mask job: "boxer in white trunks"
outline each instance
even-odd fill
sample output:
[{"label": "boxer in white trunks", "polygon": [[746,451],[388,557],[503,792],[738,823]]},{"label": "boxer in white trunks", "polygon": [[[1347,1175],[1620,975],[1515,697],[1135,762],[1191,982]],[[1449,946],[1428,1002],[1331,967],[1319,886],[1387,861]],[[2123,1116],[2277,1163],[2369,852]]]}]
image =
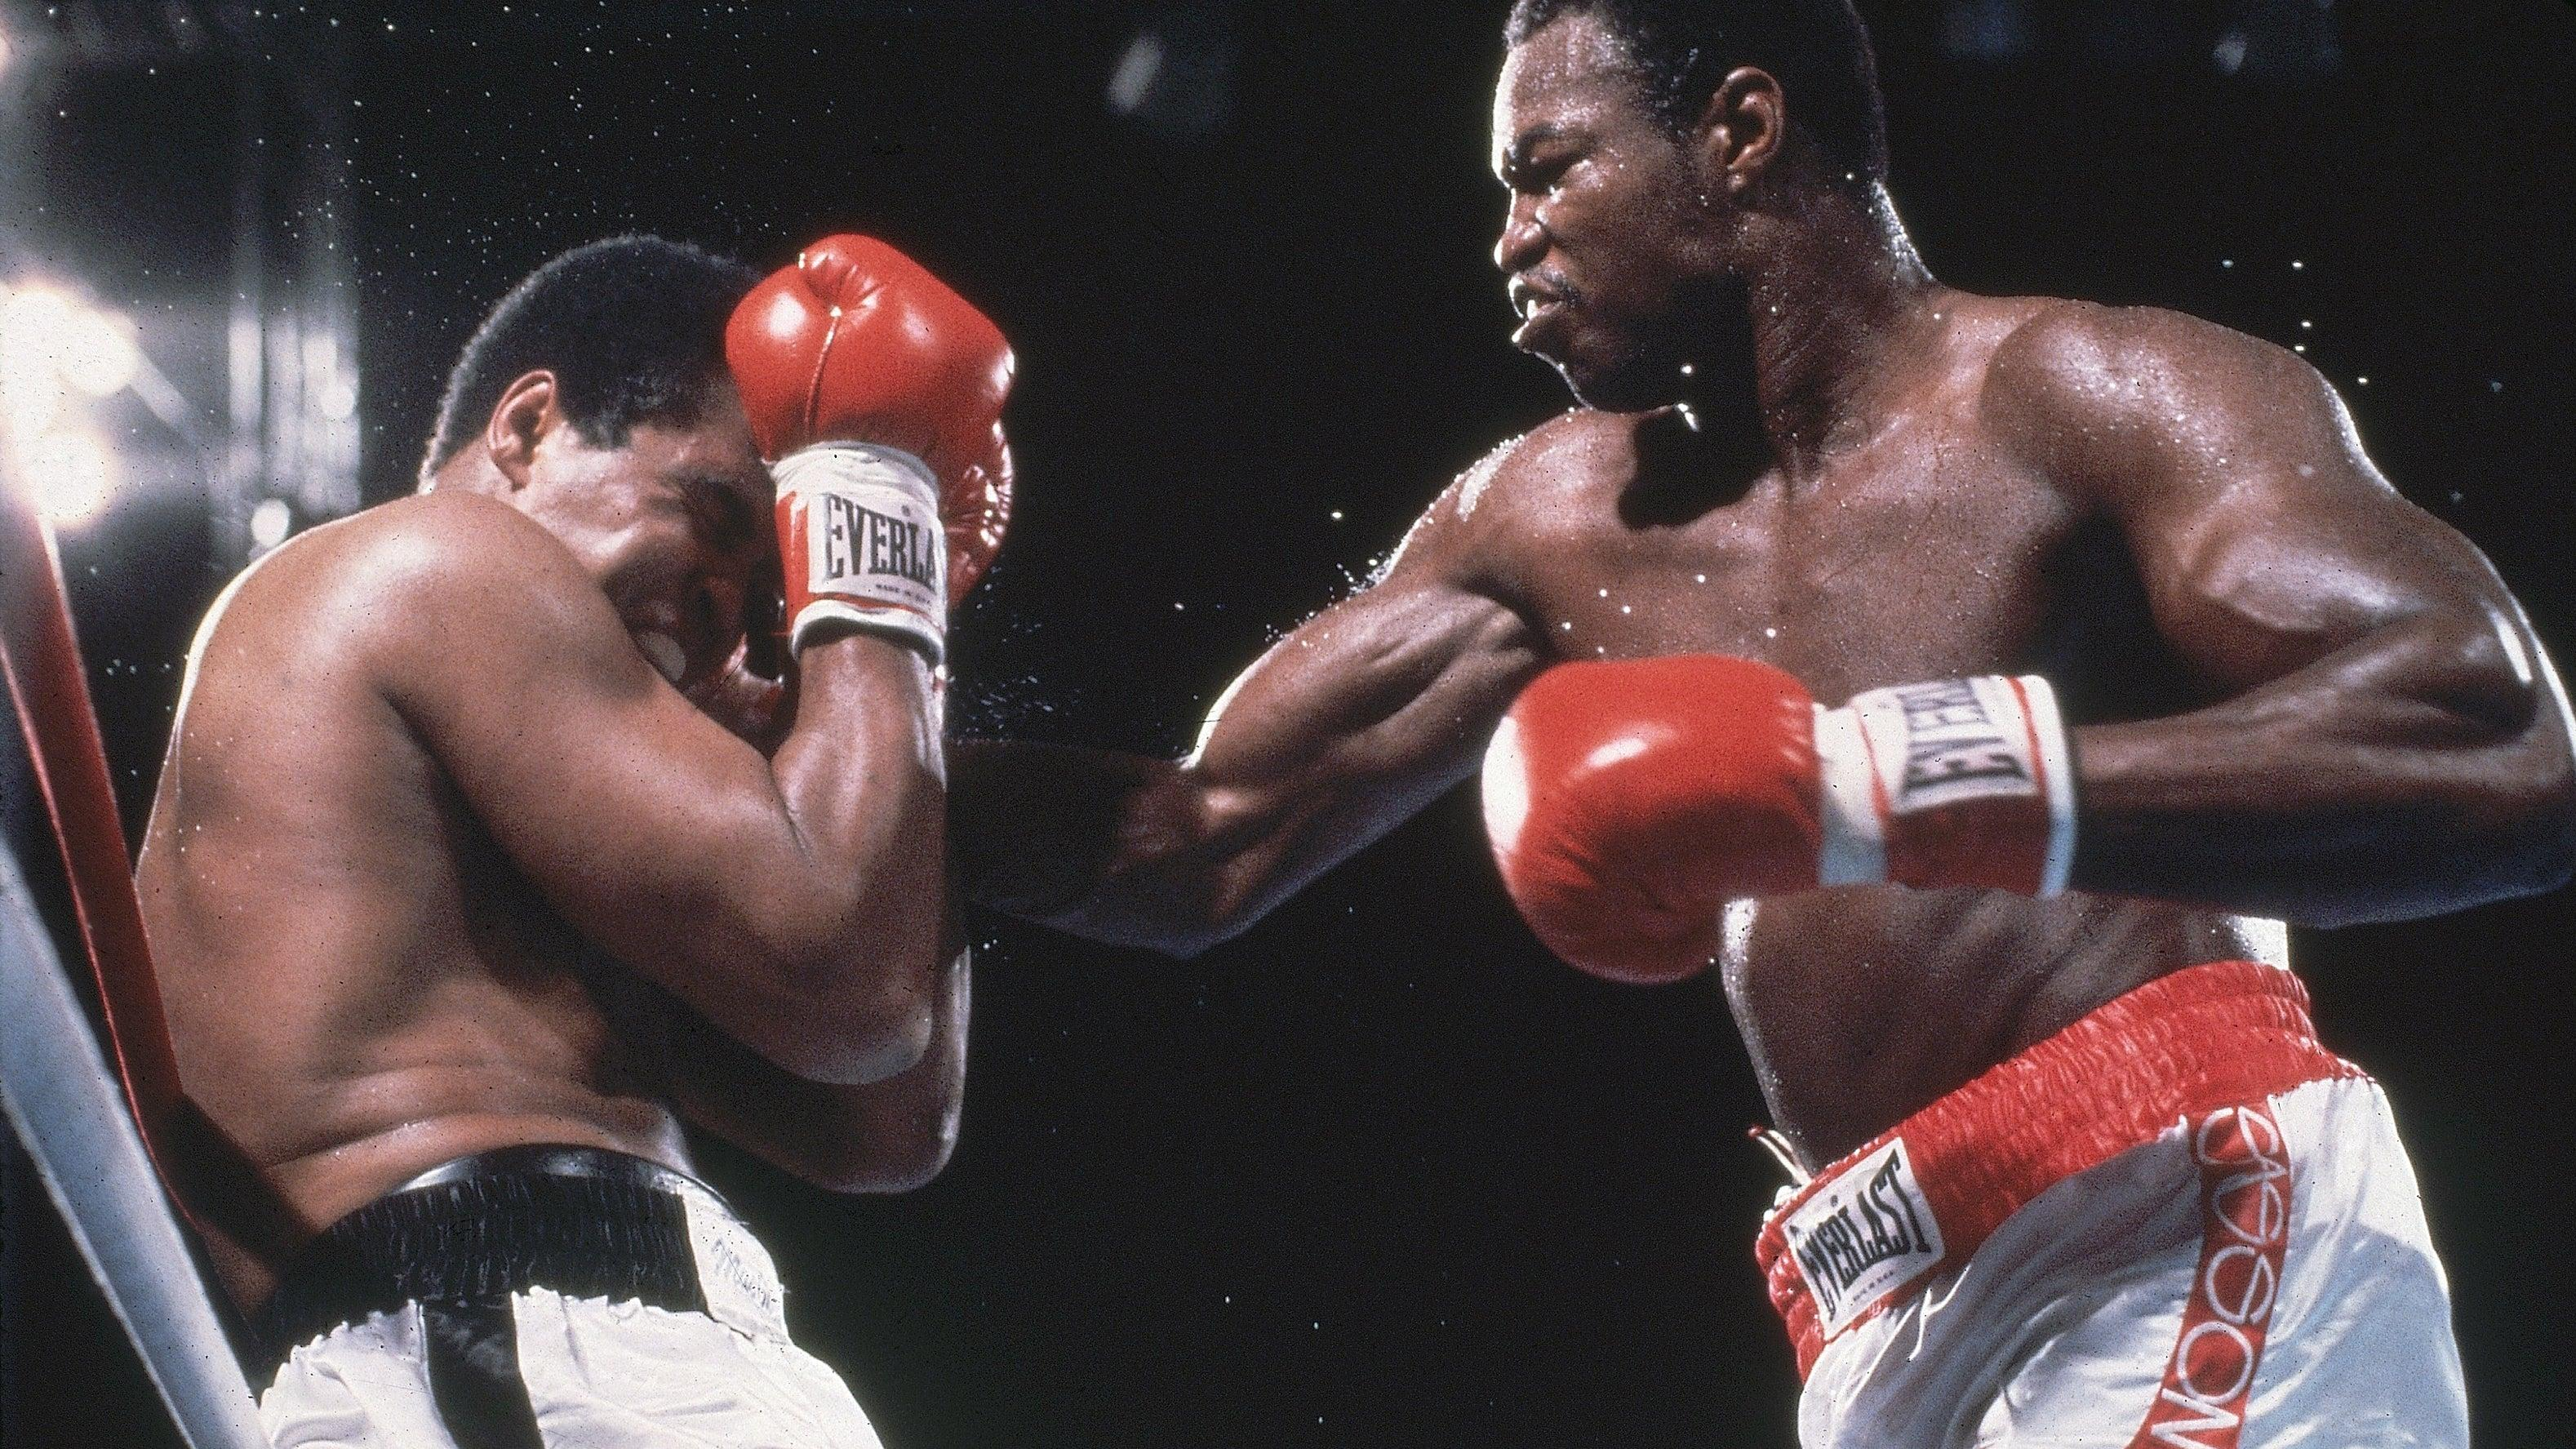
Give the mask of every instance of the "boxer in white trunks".
[{"label": "boxer in white trunks", "polygon": [[[576,249],[537,270],[495,308],[456,366],[418,493],[299,536],[260,561],[219,598],[199,634],[136,876],[186,1094],[251,1163],[283,1219],[249,1235],[208,1214],[215,1267],[259,1339],[251,1377],[272,1443],[366,1449],[596,1449],[699,1444],[872,1449],[876,1436],[839,1376],[789,1340],[779,1279],[758,1240],[693,1173],[683,1119],[830,1190],[900,1191],[936,1174],[953,1144],[962,1084],[967,965],[948,927],[938,678],[950,592],[971,582],[997,546],[1010,352],[993,324],[917,264],[867,238],[831,237],[770,278],[680,244],[627,236]],[[751,715],[779,686],[745,673],[749,640],[778,628],[799,693],[791,719]]]},{"label": "boxer in white trunks", "polygon": [[2440,1269],[2379,1089],[2316,1042],[2280,927],[2416,917],[2563,885],[2576,861],[2576,790],[2566,697],[2514,600],[2477,551],[2379,476],[2332,386],[2287,351],[2176,313],[1945,288],[1915,254],[1887,193],[1882,112],[1864,26],[1845,0],[1523,0],[1511,12],[1492,140],[1510,208],[1496,251],[1528,350],[1556,365],[1583,406],[1502,447],[1435,499],[1378,579],[1278,642],[1217,701],[1195,751],[1176,762],[998,741],[955,752],[952,836],[972,895],[1063,930],[1185,954],[1216,944],[1482,766],[1488,826],[1507,887],[1541,940],[1581,969],[1639,983],[1713,979],[1741,1027],[1796,1177],[1758,1252],[1806,1373],[1802,1438],[1825,1446],[2463,1444],[2467,1417]]}]

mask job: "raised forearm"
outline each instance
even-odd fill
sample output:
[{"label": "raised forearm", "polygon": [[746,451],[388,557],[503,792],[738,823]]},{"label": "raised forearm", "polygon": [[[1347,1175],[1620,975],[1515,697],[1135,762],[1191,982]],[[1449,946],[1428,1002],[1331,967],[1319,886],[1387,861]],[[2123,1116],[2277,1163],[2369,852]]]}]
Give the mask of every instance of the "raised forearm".
[{"label": "raised forearm", "polygon": [[783,1066],[815,1080],[864,1083],[907,1069],[930,1042],[945,902],[945,784],[926,666],[915,652],[882,638],[855,635],[805,650],[799,722],[771,766],[793,839],[788,877],[737,894],[748,903],[750,935],[779,978],[780,996],[804,1042],[777,1058]]},{"label": "raised forearm", "polygon": [[2565,702],[2538,651],[2512,621],[2442,612],[2393,623],[2298,671],[2219,705],[2163,720],[2082,728],[2074,733],[2080,815],[2074,888],[2186,900],[2316,926],[2430,915],[2563,884],[2576,860],[2576,776],[2571,770]]}]

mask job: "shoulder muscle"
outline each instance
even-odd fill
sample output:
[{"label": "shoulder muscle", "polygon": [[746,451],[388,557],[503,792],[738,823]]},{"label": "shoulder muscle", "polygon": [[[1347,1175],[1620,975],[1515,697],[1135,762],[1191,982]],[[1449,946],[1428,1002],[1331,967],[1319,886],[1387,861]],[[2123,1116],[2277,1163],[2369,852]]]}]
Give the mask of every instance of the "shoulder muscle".
[{"label": "shoulder muscle", "polygon": [[2367,468],[2343,402],[2320,374],[2287,350],[2217,324],[2169,310],[2060,301],[2043,307],[2000,344],[1988,369],[1981,399],[1982,412],[2008,447],[2065,487],[2090,491],[2115,508],[2160,485],[2245,476],[2273,465],[2334,467],[2385,488]]},{"label": "shoulder muscle", "polygon": [[1606,487],[1614,492],[1636,476],[1640,417],[1575,408],[1497,445],[1443,490],[1407,533],[1380,578],[1393,578],[1401,571],[1438,571],[1459,582],[1494,584],[1511,543],[1545,533],[1552,523],[1579,516],[1579,504]]}]

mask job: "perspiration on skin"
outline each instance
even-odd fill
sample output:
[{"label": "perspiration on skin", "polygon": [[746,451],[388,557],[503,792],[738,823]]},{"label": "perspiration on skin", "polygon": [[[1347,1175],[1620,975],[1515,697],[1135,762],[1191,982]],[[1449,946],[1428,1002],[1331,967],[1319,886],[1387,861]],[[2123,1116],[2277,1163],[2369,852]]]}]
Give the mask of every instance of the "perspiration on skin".
[{"label": "perspiration on skin", "polygon": [[597,445],[566,420],[542,369],[513,382],[478,439],[438,467],[428,491],[301,535],[229,588],[202,628],[136,873],[188,1094],[274,1186],[294,1220],[280,1238],[215,1233],[217,1270],[244,1308],[259,1304],[296,1241],[430,1166],[493,1147],[530,1143],[606,1147],[687,1170],[683,1117],[813,1182],[844,1191],[902,1189],[936,1173],[955,1135],[966,1002],[964,963],[945,939],[941,764],[928,666],[911,648],[858,633],[804,651],[797,727],[765,758],[682,697],[724,693],[748,594],[777,570],[769,481],[730,383],[717,378],[692,416],[640,423],[617,445]]},{"label": "perspiration on skin", "polygon": [[1810,1165],[1828,1160],[2106,1001],[2189,963],[2263,954],[2277,917],[2316,925],[2430,914],[2561,884],[2576,863],[2576,793],[2565,696],[2510,595],[2475,549],[2387,486],[2325,380],[2281,349],[2172,312],[1965,294],[1938,284],[1914,254],[1883,189],[1823,172],[1794,136],[1794,103],[1759,69],[1726,75],[1699,124],[1676,136],[1644,113],[1614,37],[1578,9],[1511,50],[1495,101],[1495,157],[1512,199],[1495,257],[1525,318],[1519,336],[1592,404],[1510,442],[1433,501],[1382,578],[1273,646],[1221,699],[1197,750],[1178,763],[992,741],[958,751],[955,820],[970,893],[1080,934],[1188,954],[1220,941],[1468,775],[1514,694],[1551,661],[1720,652],[1779,665],[1831,705],[1867,688],[1990,673],[2044,673],[2079,723],[2075,891],[2046,903],[1996,891],[1838,888],[1767,899],[1734,917],[1720,977],[1778,1122]]}]

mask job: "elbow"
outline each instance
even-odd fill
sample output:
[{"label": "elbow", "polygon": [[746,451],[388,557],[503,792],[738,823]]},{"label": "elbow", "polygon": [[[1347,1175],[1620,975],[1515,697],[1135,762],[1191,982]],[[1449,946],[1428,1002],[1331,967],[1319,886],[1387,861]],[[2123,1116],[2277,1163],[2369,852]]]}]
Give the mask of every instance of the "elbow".
[{"label": "elbow", "polygon": [[925,996],[886,990],[844,993],[845,999],[831,1002],[803,1019],[810,1040],[796,1064],[780,1063],[799,1076],[824,1085],[855,1086],[878,1083],[911,1070],[927,1057],[935,1032],[932,1010]]},{"label": "elbow", "polygon": [[1170,929],[1141,944],[1174,960],[1186,962],[1195,960],[1213,949],[1230,941],[1250,927],[1255,918],[1248,913],[1238,917],[1214,916],[1193,920],[1185,926]]},{"label": "elbow", "polygon": [[774,1025],[772,1060],[796,1076],[821,1084],[851,1086],[873,1084],[909,1071],[929,1054],[936,1032],[931,970],[888,969],[883,958],[861,956],[825,964],[808,963],[799,970],[800,986],[784,993]]},{"label": "elbow", "polygon": [[836,1191],[855,1194],[892,1194],[912,1191],[928,1185],[945,1167],[954,1153],[959,1133],[959,1118],[953,1102],[943,1112],[925,1115],[913,1130],[899,1132],[873,1152],[865,1169],[845,1180]]},{"label": "elbow", "polygon": [[2532,895],[2558,890],[2576,879],[2576,764],[2564,734],[2552,728],[2544,748],[2536,752],[2544,758],[2519,774],[2510,791],[2514,822],[2508,831],[2509,894]]},{"label": "elbow", "polygon": [[910,939],[901,934],[843,931],[803,950],[773,952],[763,975],[772,984],[763,1001],[759,1038],[748,1043],[780,1068],[800,1078],[827,1085],[867,1085],[910,1071],[930,1052],[936,1032],[935,1007],[938,991],[937,932],[935,922]]},{"label": "elbow", "polygon": [[2451,830],[2426,832],[2426,842],[2449,842],[2421,860],[2422,867],[2453,882],[2452,908],[2552,892],[2576,880],[2576,759],[2571,759],[2566,738],[2552,720],[2543,720],[2490,762],[2468,793],[2461,819]]},{"label": "elbow", "polygon": [[2520,735],[2494,783],[2495,811],[2501,822],[2512,895],[2529,895],[2555,891],[2576,878],[2576,740],[2565,699],[2544,666],[2520,670],[2527,706]]},{"label": "elbow", "polygon": [[[1248,931],[1265,913],[1268,903],[1255,903],[1223,882],[1186,890],[1166,890],[1149,897],[1134,897],[1104,909],[1089,904],[1043,913],[1030,912],[1027,918],[1086,939],[1149,951],[1183,962],[1194,959]],[[1140,910],[1138,899],[1148,903]]]},{"label": "elbow", "polygon": [[800,1175],[815,1186],[844,1195],[879,1195],[909,1192],[930,1184],[946,1166],[954,1153],[959,1133],[959,1113],[954,1099],[900,1121],[879,1124],[879,1130],[847,1138],[846,1150],[823,1162],[810,1163]]},{"label": "elbow", "polygon": [[1140,943],[1178,960],[1191,961],[1245,933],[1265,916],[1282,892],[1269,861],[1247,854],[1230,860],[1209,873],[1183,911],[1174,912],[1153,939]]},{"label": "elbow", "polygon": [[2485,747],[2475,751],[2468,792],[2470,849],[2451,857],[2461,861],[2485,860],[2489,899],[2534,895],[2560,889],[2576,877],[2576,747],[2566,702],[2544,660],[2533,657],[2537,645],[2499,618],[2458,651],[2464,667],[2441,696],[2463,733],[2486,735]]}]

